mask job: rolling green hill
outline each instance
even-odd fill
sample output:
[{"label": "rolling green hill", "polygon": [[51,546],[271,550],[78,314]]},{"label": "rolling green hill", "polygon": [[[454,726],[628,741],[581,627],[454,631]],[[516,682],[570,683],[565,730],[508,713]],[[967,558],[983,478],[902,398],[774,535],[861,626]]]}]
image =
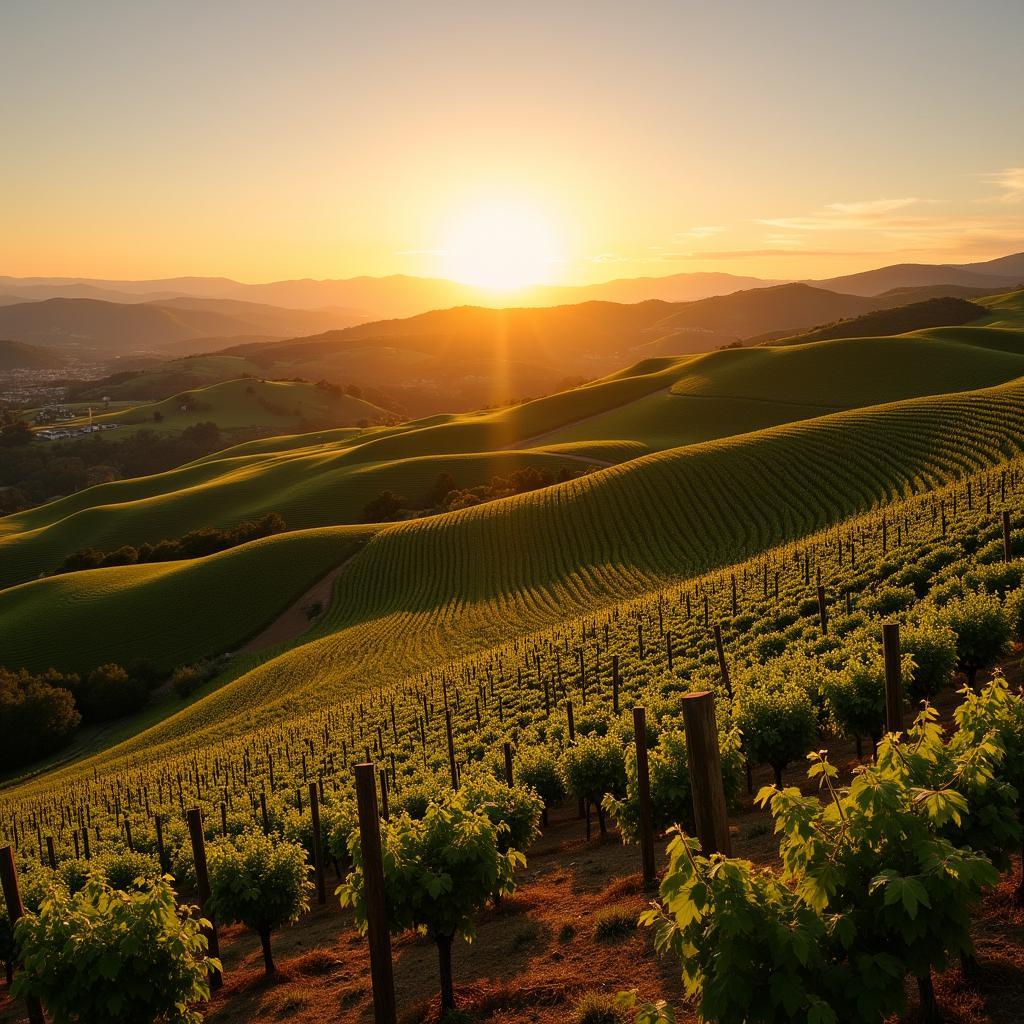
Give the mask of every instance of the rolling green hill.
[{"label": "rolling green hill", "polygon": [[[327,611],[303,637],[234,657],[212,693],[109,753],[110,758],[177,748],[239,733],[362,689],[402,678],[701,572],[729,564],[869,509],[998,463],[1024,450],[1024,295],[1014,293],[983,300],[990,314],[982,326],[941,327],[894,337],[848,339],[648,360],[596,382],[521,406],[357,431],[338,429],[249,442],[165,474],[107,484],[0,521],[0,575],[11,587],[0,593],[0,646],[10,664],[84,669],[97,661],[150,656],[166,666],[237,648],[330,569],[347,559]],[[153,541],[205,525],[223,525],[276,510],[294,531],[189,562],[133,566],[33,579],[76,548]],[[562,484],[442,515],[371,527],[351,527],[366,501],[385,488],[408,495],[427,490],[442,470],[466,487],[513,468],[578,466],[582,458],[595,471]]]},{"label": "rolling green hill", "polygon": [[[277,432],[321,425],[351,426],[361,421],[374,422],[392,419],[392,414],[371,403],[336,390],[300,381],[276,381],[242,378],[182,392],[164,400],[93,415],[92,422],[99,425],[111,424],[127,430],[143,428],[161,431],[180,431],[199,422],[212,421],[225,431],[257,427]],[[86,417],[65,424],[72,427],[86,423]]]},{"label": "rolling green hill", "polygon": [[[1024,436],[1024,384],[1014,383],[961,395],[930,397],[826,416],[747,435],[644,456],[555,487],[446,515],[378,528],[338,579],[331,608],[299,645],[238,657],[215,692],[111,753],[112,757],[226,737],[386,680],[394,680],[651,589],[745,557],[898,497],[942,483],[1020,453]],[[146,606],[135,595],[150,584],[150,568],[137,574],[97,570],[31,583],[0,594],[0,641],[6,651],[41,660],[73,656],[75,639],[105,633],[112,621],[144,633],[137,647],[120,640],[122,656],[156,643],[152,628],[143,628],[140,609],[178,600],[174,569],[161,572],[168,589]],[[216,557],[233,559],[232,572],[264,580],[256,553],[274,545],[266,540]],[[195,651],[195,641],[170,635],[156,648],[170,660]],[[302,561],[301,545],[334,543],[331,530],[293,536],[292,558]],[[217,638],[228,648],[253,630],[237,618]],[[177,568],[179,582],[198,579],[201,562]],[[39,610],[15,615],[18,605]]]},{"label": "rolling green hill", "polygon": [[[108,550],[124,543],[152,542],[207,525],[220,526],[278,511],[293,530],[357,522],[366,503],[385,489],[413,498],[427,491],[440,472],[450,472],[460,486],[474,486],[524,465],[555,470],[578,462],[617,463],[627,457],[759,431],[841,410],[996,385],[1024,375],[1024,338],[1018,330],[1020,295],[991,300],[993,326],[941,328],[893,338],[848,339],[778,348],[734,349],[697,356],[649,360],[595,383],[520,406],[485,413],[442,416],[358,433],[344,430],[250,442],[164,474],[102,485],[0,521],[0,584],[19,583],[54,569],[71,552],[86,545]],[[615,441],[612,453],[593,447]]]}]

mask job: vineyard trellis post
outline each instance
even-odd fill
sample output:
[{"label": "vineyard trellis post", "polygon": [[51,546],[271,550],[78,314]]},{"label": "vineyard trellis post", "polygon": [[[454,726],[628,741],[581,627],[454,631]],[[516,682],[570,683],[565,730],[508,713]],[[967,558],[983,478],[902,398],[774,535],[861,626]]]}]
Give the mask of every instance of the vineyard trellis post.
[{"label": "vineyard trellis post", "polygon": [[451,782],[453,790],[458,790],[458,770],[455,757],[451,718],[450,710],[446,707],[445,712],[445,723]]},{"label": "vineyard trellis post", "polygon": [[682,699],[685,732],[694,808],[695,829],[703,851],[707,855],[718,852],[728,856],[732,854],[714,703],[714,695],[710,690],[685,695]]},{"label": "vineyard trellis post", "polygon": [[638,792],[640,817],[639,825],[643,883],[645,889],[653,888],[655,880],[655,858],[646,731],[646,713],[644,707],[635,707],[633,710]]},{"label": "vineyard trellis post", "polygon": [[511,742],[505,741],[502,746],[503,752],[505,775],[506,783],[510,789],[513,785],[513,763]]},{"label": "vineyard trellis post", "polygon": [[[192,846],[197,883],[197,890],[203,915],[209,920],[210,924],[207,934],[209,955],[213,958],[219,958],[219,943],[216,923],[212,914],[206,908],[211,896],[207,864],[202,814],[200,808],[194,807],[187,811],[186,818]],[[211,968],[210,975],[211,988],[215,990],[222,986],[223,980],[221,973]]]},{"label": "vineyard trellis post", "polygon": [[[8,919],[12,929],[25,912],[21,897],[13,851],[12,847],[8,845],[0,849],[0,878],[7,909]],[[45,1024],[45,1018],[39,998],[31,995],[26,997],[26,1002],[30,1024]]]},{"label": "vineyard trellis post", "polygon": [[886,732],[900,733],[903,728],[903,706],[899,623],[885,623],[882,629],[885,678]]},{"label": "vineyard trellis post", "polygon": [[612,658],[613,714],[617,716],[620,712],[619,705],[620,673],[619,675],[619,655],[615,654]]},{"label": "vineyard trellis post", "polygon": [[817,598],[820,626],[822,635],[826,635],[828,631],[828,612],[825,593],[824,586],[819,584],[817,587]]},{"label": "vineyard trellis post", "polygon": [[1009,563],[1012,559],[1011,527],[1010,514],[1008,510],[1003,510],[1002,515],[1002,524],[1003,546],[1004,562]]},{"label": "vineyard trellis post", "polygon": [[325,876],[319,802],[319,795],[316,783],[312,782],[309,785],[309,799],[311,816],[313,853],[316,878],[318,903],[323,906],[326,902]]},{"label": "vineyard trellis post", "polygon": [[386,909],[375,769],[373,764],[365,763],[355,765],[355,784],[366,903],[367,932],[369,948],[375,1024],[396,1024],[396,1008],[390,935]]},{"label": "vineyard trellis post", "polygon": [[731,681],[725,656],[721,629],[721,625],[717,623],[714,626],[714,637],[718,662],[722,683],[729,697],[732,698],[732,690]]}]

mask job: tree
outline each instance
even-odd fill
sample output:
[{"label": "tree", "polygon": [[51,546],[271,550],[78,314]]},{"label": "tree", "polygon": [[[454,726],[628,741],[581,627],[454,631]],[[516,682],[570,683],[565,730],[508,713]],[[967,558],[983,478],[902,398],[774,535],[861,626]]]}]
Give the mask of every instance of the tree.
[{"label": "tree", "polygon": [[31,443],[33,439],[33,432],[28,422],[9,412],[5,412],[0,427],[0,446],[9,447],[16,447],[25,446]]},{"label": "tree", "polygon": [[952,601],[945,607],[943,615],[945,622],[955,632],[959,668],[967,677],[969,684],[973,687],[979,671],[991,667],[1009,650],[1012,633],[1012,629],[1009,617],[1002,607],[997,597],[983,593],[971,593],[958,600]]},{"label": "tree", "polygon": [[208,971],[221,965],[207,956],[207,941],[201,930],[205,922],[193,916],[193,908],[179,908],[170,882],[160,878],[131,893],[114,890],[99,876],[92,876],[80,893],[72,894],[55,886],[36,914],[29,913],[16,924],[15,932],[23,968],[15,978],[13,994],[37,996],[55,1024],[84,1024],[96,1021],[124,1024],[159,1021],[163,1024],[198,1024],[202,1016],[189,1005],[209,998]]},{"label": "tree", "polygon": [[394,494],[389,490],[385,490],[363,507],[362,521],[367,523],[389,521],[402,509],[408,506],[407,500]]},{"label": "tree", "polygon": [[18,767],[51,753],[65,744],[83,719],[76,709],[74,696],[66,686],[74,677],[65,678],[54,673],[46,676],[34,676],[23,670],[16,673],[0,668],[0,768]]},{"label": "tree", "polygon": [[766,763],[772,767],[777,784],[781,785],[782,772],[790,762],[804,757],[813,747],[817,737],[817,717],[813,703],[807,692],[797,685],[790,683],[779,686],[745,686],[738,691],[735,703],[735,722],[741,733],[744,749],[751,764]]},{"label": "tree", "polygon": [[116,719],[140,710],[148,702],[149,690],[144,680],[131,678],[123,667],[115,663],[108,663],[95,668],[84,681],[76,686],[74,690],[79,710],[85,722],[98,722]]},{"label": "tree", "polygon": [[606,834],[606,819],[603,801],[606,794],[617,798],[626,792],[625,756],[621,744],[612,737],[592,735],[584,737],[564,752],[562,760],[562,770],[568,789],[578,797],[588,801],[597,807],[600,834]]},{"label": "tree", "polygon": [[300,845],[254,832],[250,832],[231,839],[220,840],[209,847],[210,911],[224,921],[241,923],[258,934],[261,942],[266,975],[273,974],[276,969],[272,955],[270,937],[273,931],[296,921],[308,904],[308,895],[312,890],[305,851]]},{"label": "tree", "polygon": [[[397,933],[412,927],[433,940],[438,948],[442,1014],[455,1008],[451,958],[453,940],[460,935],[468,942],[475,936],[475,919],[493,893],[508,895],[514,890],[514,870],[526,862],[522,853],[515,850],[500,851],[502,826],[495,826],[482,809],[471,809],[457,796],[442,804],[431,804],[422,819],[416,820],[404,814],[383,824],[381,839],[384,870],[385,899],[391,931]],[[343,906],[352,906],[359,929],[365,932],[367,925],[363,864],[358,832],[351,833],[350,852],[354,869],[337,891]]]}]

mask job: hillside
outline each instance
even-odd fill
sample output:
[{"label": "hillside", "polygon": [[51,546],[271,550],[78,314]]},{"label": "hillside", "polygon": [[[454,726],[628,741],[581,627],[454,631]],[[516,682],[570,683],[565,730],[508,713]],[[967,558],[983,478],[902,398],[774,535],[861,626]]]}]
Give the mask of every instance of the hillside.
[{"label": "hillside", "polygon": [[863,296],[876,295],[894,288],[940,285],[952,285],[975,288],[1015,288],[1024,283],[1024,252],[986,261],[967,264],[899,264],[867,271],[811,282],[821,287]]},{"label": "hillside", "polygon": [[0,339],[0,371],[20,369],[58,369],[68,365],[68,359],[59,352],[9,339]]},{"label": "hillside", "polygon": [[[834,322],[803,333],[760,343],[779,346],[842,338],[868,337],[902,334],[929,328],[967,324],[988,316],[989,310],[985,307],[961,298],[948,297],[929,299]],[[751,339],[751,343],[756,343],[758,339]]]},{"label": "hillside", "polygon": [[[293,527],[303,529],[358,522],[365,504],[384,489],[413,498],[425,492],[440,472],[450,472],[461,486],[474,486],[520,465],[570,467],[581,458],[602,464],[762,430],[843,410],[993,386],[1024,376],[1023,302],[1019,294],[987,301],[999,326],[942,328],[899,337],[842,340],[779,348],[731,349],[698,356],[650,360],[591,384],[522,405],[480,414],[446,415],[358,433],[304,435],[245,444],[164,474],[101,485],[38,508],[0,519],[0,583],[20,582],[55,567],[78,547],[95,546],[108,551],[122,543],[139,544],[206,525],[221,526],[276,511]],[[248,409],[252,396],[236,395]],[[891,372],[877,372],[882,359]],[[198,419],[217,418],[199,411]]]},{"label": "hillside", "polygon": [[[248,428],[263,428],[275,433],[383,422],[394,418],[385,410],[333,388],[297,381],[271,381],[255,378],[242,378],[182,392],[161,401],[142,404],[110,412],[94,412],[90,422],[99,425],[115,425],[119,428],[144,428],[159,431],[180,431],[199,422],[213,422],[224,431]],[[61,425],[75,427],[90,421],[84,417]]]},{"label": "hillside", "polygon": [[202,351],[224,346],[228,339],[242,337],[282,337],[311,330],[322,330],[354,322],[357,318],[342,312],[277,309],[246,302],[205,301],[179,297],[158,303],[116,302],[90,298],[51,298],[43,300],[0,305],[0,334],[34,345],[105,354],[119,354],[196,346]]}]

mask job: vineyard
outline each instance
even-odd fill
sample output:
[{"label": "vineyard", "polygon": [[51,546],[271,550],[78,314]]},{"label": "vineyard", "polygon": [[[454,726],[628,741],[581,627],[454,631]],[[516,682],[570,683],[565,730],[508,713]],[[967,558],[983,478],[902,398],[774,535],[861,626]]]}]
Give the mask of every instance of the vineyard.
[{"label": "vineyard", "polygon": [[[362,965],[343,977],[323,968],[356,1021],[392,989],[418,1007],[409,1022],[464,1003],[482,1019],[514,1019],[516,975],[492,987],[464,986],[462,941],[478,932],[502,962],[522,956],[504,932],[546,936],[543,1022],[670,1021],[671,1008],[715,1021],[879,1021],[908,1010],[934,1021],[956,963],[959,999],[986,980],[972,920],[1003,921],[1012,949],[1024,947],[1017,932],[1024,716],[1013,655],[1024,641],[1024,398],[1017,295],[996,298],[988,325],[649,361],[591,385],[508,409],[359,431],[344,429],[251,442],[164,474],[106,484],[0,521],[0,639],[8,668],[85,674],[144,660],[166,675],[185,667],[195,680],[179,693],[168,688],[138,715],[89,731],[0,792],[0,841],[11,845],[5,888],[16,878],[28,914],[15,930],[0,922],[0,952],[16,978],[14,1007],[43,1003],[54,1020],[191,1020],[207,1000],[212,1021],[273,997],[252,979],[236,982],[246,933],[258,942],[259,973],[291,986],[298,935],[343,944]],[[229,526],[274,511],[288,529],[208,555],[48,574],[75,550],[157,542],[212,523]],[[395,522],[358,523],[365,504],[384,490],[418,496],[448,478],[469,489],[517,470],[545,470],[564,482]],[[147,976],[134,999],[52,955],[105,929],[108,961]],[[137,964],[117,937],[143,923],[164,967]],[[577,889],[596,922],[586,937],[572,921]],[[262,632],[285,613],[295,613],[289,630]],[[321,580],[316,609],[298,607]],[[661,897],[642,915],[658,873]],[[577,876],[579,855],[600,885]],[[626,941],[635,960],[612,955]]]},{"label": "vineyard", "polygon": [[[426,872],[457,831],[468,845],[463,858],[497,865],[456,914],[450,894],[430,905],[403,903],[411,881],[385,878],[394,928],[421,925],[433,936],[468,934],[488,897],[514,888],[515,851],[528,848],[544,807],[569,795],[585,806],[586,830],[618,827],[625,837],[643,838],[633,707],[645,707],[652,829],[694,828],[689,730],[683,721],[687,695],[708,690],[715,695],[724,797],[734,811],[763,767],[777,779],[821,745],[853,738],[866,767],[849,782],[827,761],[812,763],[812,774],[826,781],[837,811],[796,790],[765,790],[758,799],[770,806],[782,844],[778,881],[739,862],[706,860],[684,835],[672,841],[659,911],[650,917],[660,949],[694,949],[684,963],[687,987],[709,1019],[741,1022],[757,1004],[774,1006],[770,1020],[873,1020],[904,1007],[904,981],[918,979],[927,1009],[931,974],[970,949],[966,916],[1020,852],[1018,784],[1024,740],[1024,707],[1004,684],[981,682],[1024,634],[1024,467],[1011,460],[804,536],[712,573],[691,577],[454,661],[442,661],[332,704],[297,690],[277,702],[280,722],[204,735],[191,720],[161,758],[154,739],[174,735],[175,719],[108,758],[28,785],[4,797],[0,811],[31,908],[52,881],[73,900],[94,861],[111,884],[169,869],[185,894],[198,883],[185,811],[198,807],[211,857],[248,856],[239,872],[279,879],[280,890],[296,893],[265,934],[297,916],[306,899],[304,875],[257,852],[263,834],[304,863],[354,862],[341,898],[367,920],[351,769],[358,760],[378,765],[386,850],[406,843],[406,860]],[[966,692],[948,742],[927,714],[900,741],[888,737],[882,622],[898,623],[903,655],[895,660],[908,707],[949,693],[957,673],[981,689]],[[792,920],[784,983],[763,992],[765,971],[751,960],[749,983],[736,982],[740,953],[709,961],[700,950],[719,949],[738,895],[767,957],[781,921]],[[233,700],[247,702],[252,725],[260,702],[275,708],[269,680],[264,694],[230,684],[208,700],[223,722]],[[841,992],[867,983],[862,955],[887,977],[850,1016]],[[817,865],[828,842],[837,848],[836,817],[850,821],[850,861]],[[912,863],[895,855],[900,836],[916,836]],[[491,593],[462,579],[456,586],[477,601]],[[809,846],[808,825],[820,813],[821,846]],[[416,535],[411,526],[389,530],[386,538]],[[481,515],[463,517],[479,531]]]}]

